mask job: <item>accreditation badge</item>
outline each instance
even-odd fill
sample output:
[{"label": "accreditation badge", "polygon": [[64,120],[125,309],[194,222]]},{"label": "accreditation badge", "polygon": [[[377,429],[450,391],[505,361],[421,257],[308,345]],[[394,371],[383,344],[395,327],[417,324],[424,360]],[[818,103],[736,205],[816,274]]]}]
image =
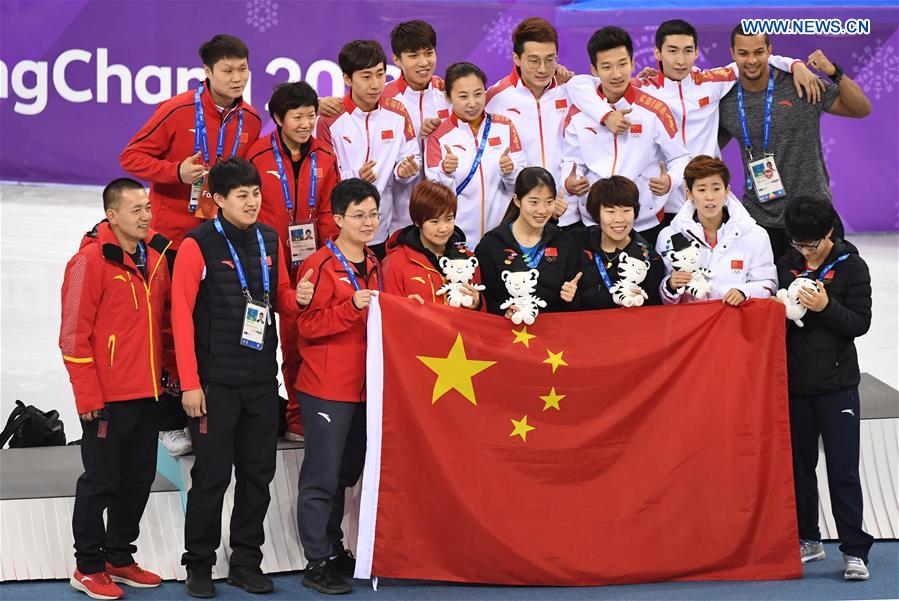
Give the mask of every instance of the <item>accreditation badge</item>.
[{"label": "accreditation badge", "polygon": [[764,158],[749,162],[749,168],[752,179],[758,197],[761,203],[784,197],[786,194],[773,155],[768,154]]},{"label": "accreditation badge", "polygon": [[240,345],[257,350],[263,349],[265,331],[269,308],[267,305],[253,300],[247,300],[240,343]]},{"label": "accreditation badge", "polygon": [[206,175],[205,174],[192,183],[189,202],[189,212],[194,213],[199,209],[199,203],[206,181]]},{"label": "accreditation badge", "polygon": [[314,223],[310,222],[291,225],[288,227],[289,235],[292,267],[298,267],[305,259],[316,251],[316,240]]}]

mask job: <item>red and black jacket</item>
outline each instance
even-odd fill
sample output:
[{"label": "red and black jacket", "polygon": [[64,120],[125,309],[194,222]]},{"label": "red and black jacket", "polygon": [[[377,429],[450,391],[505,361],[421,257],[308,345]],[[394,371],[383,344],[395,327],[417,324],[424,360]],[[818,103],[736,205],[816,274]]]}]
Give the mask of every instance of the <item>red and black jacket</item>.
[{"label": "red and black jacket", "polygon": [[[447,305],[447,294],[439,295],[435,294],[446,282],[438,257],[422,245],[419,226],[411,225],[395,232],[387,241],[387,255],[383,263],[384,285],[384,292],[405,296],[417,294],[425,301]],[[465,236],[461,229],[457,227],[447,243],[445,256],[451,259],[464,259],[474,255],[465,245]],[[480,269],[475,271],[472,283],[481,284]],[[484,309],[485,303],[481,302],[481,308]]]},{"label": "red and black jacket", "polygon": [[[306,259],[299,268],[299,273],[305,274],[310,268],[313,272],[311,279],[315,288],[310,304],[299,309],[298,325],[300,341],[299,345],[302,361],[295,389],[310,395],[331,401],[360,402],[365,401],[366,359],[366,324],[368,309],[358,310],[353,302],[355,290],[345,268],[328,247],[324,246]],[[366,247],[366,274],[364,278],[352,264],[350,265],[361,288],[378,290],[380,286],[380,267],[373,253]]]},{"label": "red and black jacket", "polygon": [[[151,183],[150,194],[153,210],[151,226],[171,240],[173,249],[177,249],[187,233],[201,223],[197,216],[188,210],[192,183],[180,181],[179,164],[194,153],[196,114],[194,100],[195,90],[189,90],[162,102],[148,122],[138,131],[125,148],[119,158],[122,168],[136,177]],[[243,111],[243,127],[235,155],[246,159],[251,145],[259,136],[262,122],[256,110],[241,98],[231,107],[220,113],[210,93],[207,79],[201,97],[209,145],[210,161],[214,163],[219,129],[234,111]],[[223,153],[229,158],[238,128],[238,119],[236,114],[227,122]]]},{"label": "red and black jacket", "polygon": [[[262,137],[251,146],[248,156],[258,171],[262,182],[262,204],[257,220],[272,227],[284,243],[285,262],[289,265],[290,251],[288,228],[292,223],[314,222],[317,248],[321,246],[330,238],[337,235],[338,231],[332,215],[330,200],[331,192],[340,179],[335,155],[330,146],[312,137],[302,152],[299,164],[299,174],[294,171],[290,153],[284,148],[279,129],[274,132],[290,190],[293,210],[288,212],[277,165],[272,147],[271,135]],[[309,202],[312,173],[310,155],[315,152],[316,187],[314,207],[310,208]],[[296,277],[295,269],[291,274]]]},{"label": "red and black jacket", "polygon": [[163,357],[163,336],[169,336],[170,266],[166,258],[170,242],[161,235],[149,230],[146,240],[147,277],[137,267],[132,259],[121,247],[105,219],[83,237],[80,249],[67,264],[62,289],[62,314],[59,345],[73,388],[78,414],[102,409],[106,403],[156,397],[161,393],[161,375],[164,367],[174,374],[174,356]]}]

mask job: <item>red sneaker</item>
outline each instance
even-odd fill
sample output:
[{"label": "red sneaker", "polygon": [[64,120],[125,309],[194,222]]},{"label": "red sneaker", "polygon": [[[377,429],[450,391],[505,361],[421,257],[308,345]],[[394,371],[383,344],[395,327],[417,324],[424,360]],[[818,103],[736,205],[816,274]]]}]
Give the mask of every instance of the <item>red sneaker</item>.
[{"label": "red sneaker", "polygon": [[85,575],[76,570],[70,581],[70,585],[77,590],[84,592],[91,598],[108,600],[121,599],[124,595],[124,591],[110,579],[110,575],[105,572],[99,572]]},{"label": "red sneaker", "polygon": [[158,587],[161,583],[161,577],[154,573],[144,570],[136,563],[122,567],[115,567],[107,563],[107,571],[112,581],[133,587],[142,588],[149,588]]}]

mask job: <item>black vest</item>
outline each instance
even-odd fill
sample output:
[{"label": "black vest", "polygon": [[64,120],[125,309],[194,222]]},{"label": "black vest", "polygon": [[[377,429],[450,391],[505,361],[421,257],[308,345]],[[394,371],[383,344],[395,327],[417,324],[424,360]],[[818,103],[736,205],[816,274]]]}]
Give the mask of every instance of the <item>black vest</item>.
[{"label": "black vest", "polygon": [[[266,328],[263,350],[259,351],[240,345],[246,300],[227,243],[210,220],[190,232],[187,237],[195,239],[205,260],[205,276],[200,284],[193,315],[195,327],[195,345],[200,379],[203,384],[234,386],[271,382],[277,378],[276,352],[278,341],[274,318]],[[264,297],[260,253],[256,232],[261,232],[270,263],[270,303],[274,305],[278,286],[279,239],[274,230],[266,225],[257,223],[244,230],[236,228],[220,216],[220,221],[237,254],[245,273],[250,292],[254,300],[261,302]]]}]

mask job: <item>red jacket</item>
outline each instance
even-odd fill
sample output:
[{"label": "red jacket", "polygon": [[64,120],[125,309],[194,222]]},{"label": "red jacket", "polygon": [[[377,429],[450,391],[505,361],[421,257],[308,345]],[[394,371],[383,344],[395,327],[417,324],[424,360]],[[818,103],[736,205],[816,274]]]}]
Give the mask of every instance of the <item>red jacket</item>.
[{"label": "red jacket", "polygon": [[[437,291],[447,282],[443,272],[435,263],[436,257],[424,248],[420,241],[418,226],[411,225],[394,233],[387,242],[387,255],[383,264],[384,292],[405,296],[417,294],[425,301],[447,305],[447,294],[437,295]],[[455,232],[448,242],[446,256],[452,259],[472,257],[473,253],[464,245],[464,233],[457,227]],[[471,280],[475,284],[481,284],[479,267]],[[486,304],[481,302],[481,310]]]},{"label": "red jacket", "polygon": [[[189,90],[173,97],[159,105],[151,118],[135,135],[120,155],[121,167],[136,177],[151,182],[150,197],[153,207],[151,226],[171,240],[173,249],[177,249],[187,232],[202,222],[188,210],[191,185],[181,181],[178,168],[181,162],[194,154],[195,124],[194,90]],[[218,136],[222,123],[234,111],[243,111],[243,128],[235,155],[246,159],[251,144],[259,137],[262,122],[254,108],[240,99],[235,107],[221,113],[210,95],[208,79],[201,97],[206,125],[211,166],[215,159]],[[230,157],[238,127],[238,119],[236,115],[227,123],[222,156]],[[208,219],[216,214],[213,209]]]},{"label": "red jacket", "polygon": [[170,273],[165,254],[170,245],[168,240],[151,230],[146,239],[148,281],[118,242],[108,223],[103,221],[84,236],[79,250],[67,264],[62,289],[62,315],[59,344],[73,388],[78,414],[104,408],[106,403],[159,396],[162,367],[172,375],[176,374],[173,354],[163,358],[162,337],[170,335],[169,324]]},{"label": "red jacket", "polygon": [[[272,135],[279,135],[275,132],[257,140],[250,148],[248,156],[259,172],[262,183],[262,203],[257,220],[274,228],[284,244],[284,257],[289,266],[291,257],[288,230],[289,224],[315,221],[316,247],[321,247],[325,241],[338,234],[338,229],[333,220],[330,202],[331,192],[339,180],[339,174],[335,156],[331,147],[314,137],[310,138],[310,148],[301,161],[299,178],[295,178],[290,157],[279,140],[278,145],[289,187],[293,206],[292,214],[288,212],[277,166],[272,149]],[[311,164],[310,155],[315,151],[316,165],[316,188],[314,209],[310,209],[309,204],[311,177]]]},{"label": "red jacket", "polygon": [[[315,286],[312,300],[307,307],[299,309],[298,326],[302,361],[295,388],[310,395],[331,401],[360,402],[365,401],[366,359],[366,324],[368,309],[356,309],[352,300],[355,290],[343,266],[327,246],[323,246],[300,265],[299,272],[304,274],[310,269],[314,270],[311,279]],[[367,278],[363,278],[357,271],[356,277],[361,287],[375,290],[379,289],[380,267],[373,254],[366,249]]]}]

